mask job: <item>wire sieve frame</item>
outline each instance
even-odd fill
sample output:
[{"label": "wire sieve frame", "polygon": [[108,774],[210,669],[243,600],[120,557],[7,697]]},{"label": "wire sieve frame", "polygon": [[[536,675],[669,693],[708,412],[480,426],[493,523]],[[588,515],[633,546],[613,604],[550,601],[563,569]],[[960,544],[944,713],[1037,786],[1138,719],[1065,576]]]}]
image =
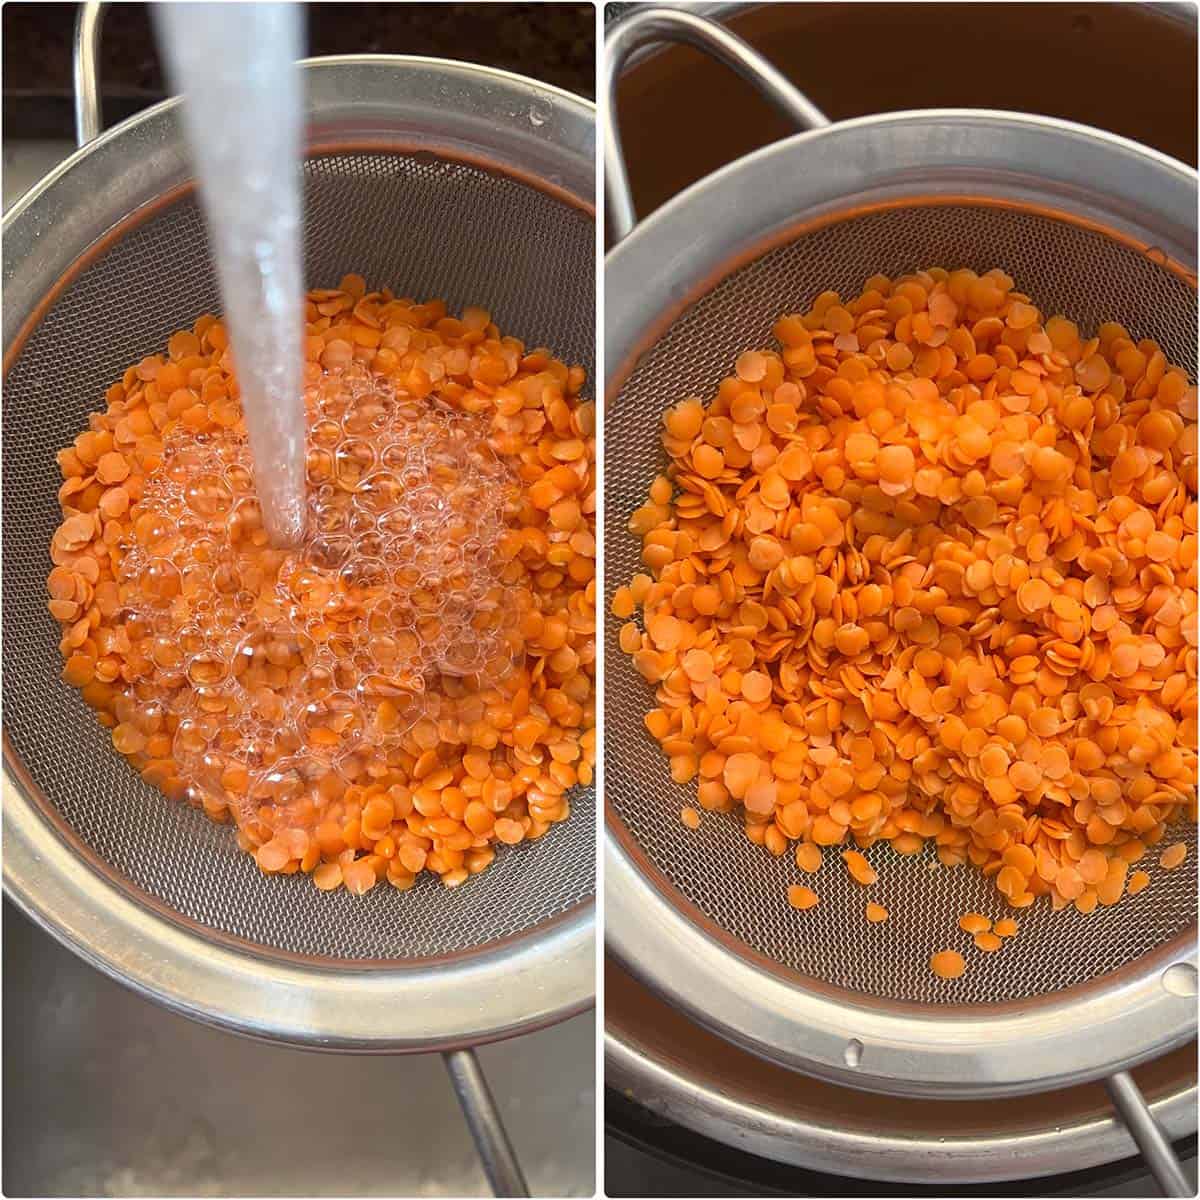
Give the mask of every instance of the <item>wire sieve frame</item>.
[{"label": "wire sieve frame", "polygon": [[[645,353],[694,301],[743,266],[807,231],[876,208],[943,203],[1017,206],[1102,231],[1170,263],[1194,285],[1196,265],[1196,174],[1165,156],[1102,132],[1049,118],[975,110],[935,110],[862,118],[789,138],[738,160],[684,191],[638,227],[606,257],[605,404],[615,399]],[[627,969],[699,1023],[764,1058],[845,1085],[904,1096],[1011,1096],[1097,1078],[1153,1058],[1189,1040],[1195,1030],[1195,927],[1120,970],[1087,984],[1030,1000],[994,1005],[900,1005],[825,984],[758,956],[689,903],[637,844],[616,812],[606,767],[605,943]],[[608,719],[606,737],[642,736]]]},{"label": "wire sieve frame", "polygon": [[[337,1051],[396,1053],[459,1049],[535,1030],[585,1010],[593,1002],[595,974],[594,895],[541,924],[470,950],[423,960],[378,962],[319,959],[272,949],[217,932],[168,909],[82,847],[30,776],[6,735],[4,743],[4,887],[19,908],[86,960],[118,981],[186,1016],[254,1037]],[[514,178],[594,216],[594,105],[574,95],[512,73],[431,58],[361,55],[301,62],[306,92],[308,156],[363,150],[433,154]],[[4,220],[4,369],[63,288],[103,249],[191,186],[191,171],[179,118],[179,99],[170,99],[132,118],[85,145],[18,202]],[[553,837],[536,851],[553,854]],[[529,119],[535,104],[541,121]]]}]

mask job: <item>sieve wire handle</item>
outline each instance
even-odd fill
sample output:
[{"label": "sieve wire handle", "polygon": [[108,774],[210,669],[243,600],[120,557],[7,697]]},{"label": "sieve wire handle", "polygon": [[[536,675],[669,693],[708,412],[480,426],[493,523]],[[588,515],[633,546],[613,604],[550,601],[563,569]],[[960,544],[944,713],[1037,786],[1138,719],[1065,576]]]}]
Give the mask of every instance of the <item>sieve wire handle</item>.
[{"label": "sieve wire handle", "polygon": [[498,1197],[529,1197],[529,1189],[479,1061],[473,1049],[444,1052],[443,1058],[494,1195]]},{"label": "sieve wire handle", "polygon": [[1195,1195],[1194,1190],[1184,1174],[1170,1142],[1131,1075],[1125,1071],[1119,1071],[1104,1081],[1115,1108],[1137,1145],[1152,1174],[1166,1197],[1191,1197]]},{"label": "sieve wire handle", "polygon": [[801,131],[829,126],[830,119],[765,58],[730,30],[688,11],[653,5],[615,23],[605,40],[603,92],[607,99],[607,119],[604,123],[604,165],[607,219],[614,239],[619,242],[632,231],[637,222],[616,116],[617,82],[632,52],[651,44],[669,42],[690,45],[731,68],[751,84]]},{"label": "sieve wire handle", "polygon": [[86,0],[78,6],[74,37],[73,67],[75,122],[77,147],[81,148],[96,138],[102,131],[102,115],[99,87],[99,45],[105,6],[100,0]]}]

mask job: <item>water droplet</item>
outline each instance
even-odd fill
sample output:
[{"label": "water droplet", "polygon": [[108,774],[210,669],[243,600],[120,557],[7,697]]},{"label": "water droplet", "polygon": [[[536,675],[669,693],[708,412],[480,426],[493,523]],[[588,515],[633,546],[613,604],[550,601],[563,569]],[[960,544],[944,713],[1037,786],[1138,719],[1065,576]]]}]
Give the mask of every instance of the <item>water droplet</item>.
[{"label": "water droplet", "polygon": [[1187,998],[1196,996],[1198,989],[1197,968],[1195,964],[1184,962],[1179,962],[1171,965],[1165,969],[1161,977],[1162,986],[1171,995]]}]

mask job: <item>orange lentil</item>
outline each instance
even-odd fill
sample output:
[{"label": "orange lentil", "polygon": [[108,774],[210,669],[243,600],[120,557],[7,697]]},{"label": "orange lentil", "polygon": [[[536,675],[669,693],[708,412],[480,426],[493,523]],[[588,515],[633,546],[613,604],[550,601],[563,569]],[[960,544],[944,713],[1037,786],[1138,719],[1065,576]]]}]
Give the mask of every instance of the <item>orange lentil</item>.
[{"label": "orange lentil", "polygon": [[873,923],[880,923],[884,922],[888,919],[889,913],[885,907],[876,903],[872,902],[867,904],[865,912],[867,921]]},{"label": "orange lentil", "polygon": [[1182,864],[1186,856],[1187,848],[1185,843],[1180,842],[1172,845],[1163,851],[1159,859],[1159,865],[1165,870],[1173,870]]},{"label": "orange lentil", "polygon": [[968,913],[960,917],[958,924],[961,929],[970,934],[975,935],[986,932],[992,929],[992,921],[982,914],[974,913]]},{"label": "orange lentil", "polygon": [[975,947],[982,951],[989,953],[999,950],[1002,944],[1002,939],[993,932],[980,932],[975,935],[973,939]]},{"label": "orange lentil", "polygon": [[869,886],[877,881],[877,872],[872,868],[863,854],[857,851],[848,850],[842,852],[842,857],[851,876],[859,883],[864,886]]},{"label": "orange lentil", "polygon": [[877,275],[857,300],[825,293],[808,312],[783,315],[774,328],[777,347],[751,347],[706,399],[689,398],[664,417],[665,467],[636,523],[651,579],[635,599],[654,652],[622,634],[658,702],[651,731],[671,756],[724,756],[703,806],[740,814],[748,838],[776,849],[792,840],[801,870],[819,867],[819,847],[888,841],[899,854],[916,854],[932,840],[943,863],[976,865],[1016,910],[1047,894],[1053,906],[1089,909],[1135,888],[1121,872],[1176,821],[1196,818],[1196,389],[1153,345],[1113,326],[1092,342],[1064,317],[1045,317],[1005,273],[931,269],[893,280]]},{"label": "orange lentil", "polygon": [[700,814],[696,809],[689,807],[684,807],[681,811],[680,818],[682,823],[689,828],[694,830],[699,828],[701,819]]},{"label": "orange lentil", "polygon": [[[348,275],[337,288],[309,292],[306,336],[310,529],[298,552],[269,546],[253,492],[246,434],[223,325],[206,315],[128,372],[70,449],[60,452],[62,521],[50,541],[49,608],[62,625],[63,679],[79,688],[132,766],[173,796],[190,795],[212,819],[239,826],[239,842],[268,874],[308,873],[316,888],[364,894],[384,879],[404,891],[426,870],[452,888],[490,865],[497,844],[535,839],[570,815],[569,790],[592,780],[595,760],[595,413],[581,394],[584,372],[505,336],[481,308],[450,319],[441,301],[416,302]],[[646,575],[615,602],[632,616],[653,581]],[[698,434],[704,414],[699,404],[679,410],[676,430]],[[652,490],[656,506],[671,501],[672,482],[664,477]]]},{"label": "orange lentil", "polygon": [[725,465],[724,457],[720,449],[708,444],[703,444],[696,449],[693,456],[693,462],[695,469],[702,478],[713,479],[719,476],[724,469]]},{"label": "orange lentil", "polygon": [[943,979],[953,979],[961,977],[965,970],[965,960],[961,954],[953,950],[944,950],[932,954],[930,961],[930,967],[934,974]]},{"label": "orange lentil", "polygon": [[335,890],[343,884],[342,866],[337,862],[322,862],[312,873],[312,879],[317,888],[324,891]]},{"label": "orange lentil", "polygon": [[811,842],[802,842],[797,845],[795,852],[795,859],[798,869],[810,874],[816,873],[821,866],[822,858],[820,847]]},{"label": "orange lentil", "polygon": [[1000,937],[1007,938],[1015,936],[1018,930],[1018,924],[1016,920],[1010,917],[1005,917],[995,922],[992,931]]},{"label": "orange lentil", "polygon": [[788,903],[795,909],[806,910],[816,906],[819,898],[813,890],[803,885],[792,885],[787,890]]}]

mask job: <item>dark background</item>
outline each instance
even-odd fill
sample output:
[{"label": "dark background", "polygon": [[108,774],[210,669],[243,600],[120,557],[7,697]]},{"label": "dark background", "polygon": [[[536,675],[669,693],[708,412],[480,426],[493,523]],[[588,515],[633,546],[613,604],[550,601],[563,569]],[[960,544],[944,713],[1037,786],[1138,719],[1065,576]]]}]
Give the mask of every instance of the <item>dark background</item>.
[{"label": "dark background", "polygon": [[[383,53],[448,57],[518,72],[592,99],[595,92],[595,13],[591,4],[484,3],[307,3],[308,55]],[[3,6],[3,137],[73,138],[71,65],[75,4],[8,2]],[[101,44],[101,83],[106,127],[166,96],[146,3],[114,3],[106,9]]]}]

